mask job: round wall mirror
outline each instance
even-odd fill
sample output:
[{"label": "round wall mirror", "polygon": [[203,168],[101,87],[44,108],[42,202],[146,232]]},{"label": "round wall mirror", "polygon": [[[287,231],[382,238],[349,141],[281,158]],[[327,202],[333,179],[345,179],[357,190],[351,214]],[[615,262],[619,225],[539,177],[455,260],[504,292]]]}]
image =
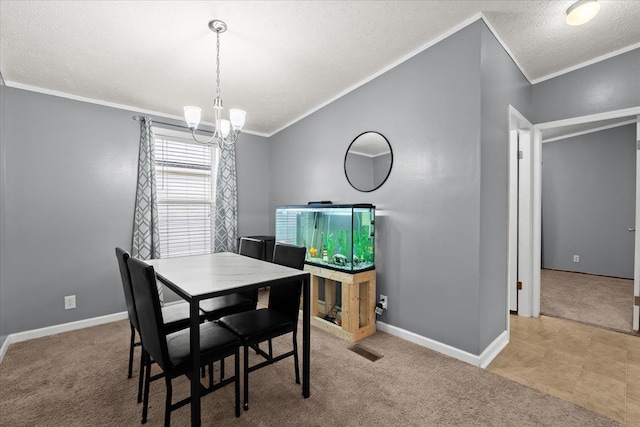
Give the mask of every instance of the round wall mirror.
[{"label": "round wall mirror", "polygon": [[370,192],[375,190],[382,186],[389,176],[392,167],[393,159],[393,154],[388,140],[381,134],[377,132],[369,131],[358,135],[351,143],[346,153],[344,163],[345,174],[348,181],[353,188],[362,192]]}]

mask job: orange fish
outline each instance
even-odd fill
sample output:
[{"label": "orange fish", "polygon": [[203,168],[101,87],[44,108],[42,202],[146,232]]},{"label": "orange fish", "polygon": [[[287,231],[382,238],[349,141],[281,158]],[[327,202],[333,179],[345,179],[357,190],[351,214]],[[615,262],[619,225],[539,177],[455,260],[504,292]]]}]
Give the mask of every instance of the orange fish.
[{"label": "orange fish", "polygon": [[316,248],[315,247],[311,247],[309,250],[310,255],[314,258],[317,253],[318,252]]}]

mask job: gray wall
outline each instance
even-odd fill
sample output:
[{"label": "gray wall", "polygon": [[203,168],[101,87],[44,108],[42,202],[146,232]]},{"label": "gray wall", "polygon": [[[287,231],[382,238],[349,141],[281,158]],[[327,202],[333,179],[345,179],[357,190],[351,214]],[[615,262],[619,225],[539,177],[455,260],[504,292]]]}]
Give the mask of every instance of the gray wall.
[{"label": "gray wall", "polygon": [[238,194],[238,225],[239,235],[267,235],[272,228],[269,218],[270,211],[269,206],[270,195],[269,182],[271,172],[269,168],[269,142],[267,138],[248,134],[241,134],[236,145],[237,178]]},{"label": "gray wall", "polygon": [[533,85],[532,92],[532,123],[539,123],[640,106],[640,48],[631,51],[543,82]]},{"label": "gray wall", "polygon": [[526,117],[530,117],[531,87],[528,81],[487,27],[482,24],[481,29],[481,134],[480,155],[481,159],[480,182],[480,271],[479,304],[480,350],[484,349],[506,328],[505,315],[507,304],[507,284],[508,183],[509,103]]},{"label": "gray wall", "polygon": [[[114,253],[114,246],[130,247],[135,190],[139,132],[139,123],[132,119],[133,112],[5,87],[1,87],[2,99],[2,124],[0,134],[2,145],[2,227],[0,261],[0,336],[7,334],[124,311],[125,305]],[[265,233],[267,229],[269,187],[264,177],[268,175],[266,138],[242,134],[237,147],[239,207],[239,227],[241,233]],[[63,307],[63,295],[77,295],[77,309],[65,311]]]},{"label": "gray wall", "polygon": [[[132,113],[4,87],[4,120],[1,132],[6,147],[5,232],[2,237],[6,250],[1,254],[4,262],[1,274],[2,297],[0,310],[2,335],[123,311],[125,306],[113,251],[114,246],[129,247],[135,190],[137,153],[135,138],[139,124],[131,119]],[[65,311],[63,307],[63,295],[77,295],[77,309]]]},{"label": "gray wall", "polygon": [[[527,113],[528,89],[501,55],[495,53],[488,40],[481,42],[487,28],[480,20],[272,137],[271,164],[272,168],[271,205],[303,204],[311,200],[330,200],[341,203],[371,202],[377,206],[376,231],[376,263],[378,292],[389,296],[389,309],[379,320],[475,354],[483,351],[487,337],[480,338],[480,330],[494,338],[506,328],[506,242],[497,242],[505,232],[494,238],[481,235],[481,222],[506,228],[506,157],[508,102],[525,103],[520,108]],[[385,185],[373,193],[360,193],[350,187],[342,173],[343,156],[353,138],[365,131],[376,131],[388,138],[394,153],[394,168]],[[488,73],[503,73],[509,86],[490,103],[490,108],[496,108],[496,118],[491,114],[481,117],[481,93],[484,85],[489,91],[494,86],[481,80],[481,45],[485,45],[496,64],[487,63]],[[499,286],[503,289],[483,302],[483,309],[493,312],[487,318],[479,316],[481,293]],[[495,175],[487,174],[487,187],[481,186],[481,173],[486,159],[488,166],[500,165]],[[481,261],[495,264],[484,266],[482,271],[498,270],[495,275],[487,274],[484,281],[501,280],[480,288]],[[491,146],[482,151],[481,123],[496,129],[485,142]],[[500,200],[498,204],[481,209],[481,191]],[[497,248],[503,253],[481,259],[479,250],[484,246]],[[502,149],[506,152],[493,161],[480,157]],[[495,190],[487,188],[504,178]],[[379,120],[393,113],[394,120]]]},{"label": "gray wall", "polygon": [[[627,231],[635,225],[635,153],[636,125],[634,124],[543,144],[542,156],[543,160],[542,172],[543,268],[548,268],[627,278],[633,278],[634,262],[634,234]],[[580,263],[573,263],[573,255],[580,255]]]}]

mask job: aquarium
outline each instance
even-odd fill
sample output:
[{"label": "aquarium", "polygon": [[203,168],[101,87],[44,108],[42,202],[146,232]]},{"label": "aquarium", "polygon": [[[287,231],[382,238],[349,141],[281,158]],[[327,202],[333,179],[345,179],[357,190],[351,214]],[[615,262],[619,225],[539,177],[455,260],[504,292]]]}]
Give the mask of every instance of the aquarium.
[{"label": "aquarium", "polygon": [[307,250],[305,263],[351,273],[375,269],[374,231],[375,219],[375,206],[368,204],[342,205],[323,204],[311,204],[295,206],[281,206],[276,208],[275,220],[276,224],[276,242],[280,242],[305,246]]}]

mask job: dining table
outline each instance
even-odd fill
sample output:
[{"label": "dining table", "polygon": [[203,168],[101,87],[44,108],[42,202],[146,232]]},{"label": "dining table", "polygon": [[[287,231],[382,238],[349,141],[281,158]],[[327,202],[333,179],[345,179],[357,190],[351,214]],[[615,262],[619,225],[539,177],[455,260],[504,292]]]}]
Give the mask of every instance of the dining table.
[{"label": "dining table", "polygon": [[310,274],[307,272],[229,252],[211,254],[149,260],[145,261],[153,266],[158,280],[164,285],[190,304],[190,343],[192,363],[192,370],[190,375],[191,387],[191,426],[200,426],[201,418],[200,347],[199,321],[200,317],[200,301],[233,293],[265,287],[272,287],[296,281],[302,281],[302,396],[307,399],[310,395]]}]

